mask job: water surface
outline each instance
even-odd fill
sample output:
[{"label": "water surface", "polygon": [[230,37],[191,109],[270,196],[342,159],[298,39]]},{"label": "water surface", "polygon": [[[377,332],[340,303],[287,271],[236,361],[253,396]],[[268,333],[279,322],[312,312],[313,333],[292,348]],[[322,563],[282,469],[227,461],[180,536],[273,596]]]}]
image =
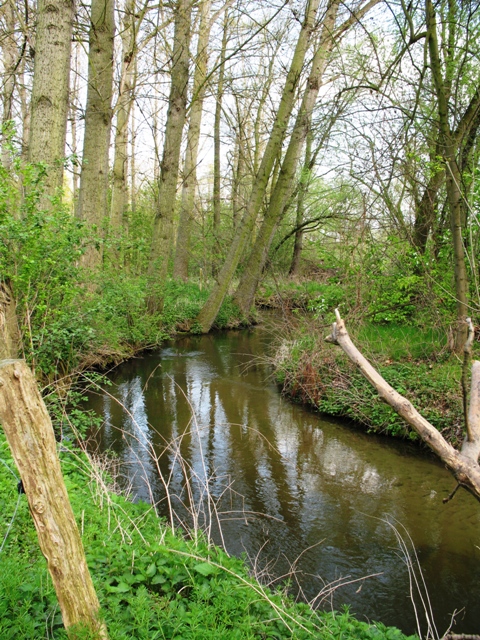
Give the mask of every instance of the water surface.
[{"label": "water surface", "polygon": [[[397,626],[407,633],[416,629],[406,562],[390,523],[394,523],[407,541],[409,536],[417,552],[440,634],[444,632],[456,610],[455,632],[474,633],[480,630],[480,505],[463,490],[446,506],[441,501],[456,485],[451,475],[433,459],[418,452],[412,445],[370,435],[351,427],[322,417],[282,398],[269,376],[270,372],[263,356],[270,340],[267,332],[258,330],[179,338],[158,351],[124,363],[110,376],[113,383],[105,392],[91,397],[90,406],[104,416],[104,424],[94,438],[102,451],[115,451],[136,497],[157,503],[159,512],[188,529],[196,525],[207,526],[216,542],[222,543],[230,554],[246,554],[265,581],[291,572],[293,588],[322,607],[339,607],[346,602],[359,617]],[[165,500],[167,484],[170,501]]]}]

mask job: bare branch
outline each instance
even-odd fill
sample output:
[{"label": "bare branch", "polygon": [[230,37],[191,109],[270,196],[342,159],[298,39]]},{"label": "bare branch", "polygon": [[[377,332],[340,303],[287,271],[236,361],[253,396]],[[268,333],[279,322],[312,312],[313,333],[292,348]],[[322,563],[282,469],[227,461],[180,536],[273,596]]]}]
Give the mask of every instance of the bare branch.
[{"label": "bare branch", "polygon": [[471,409],[474,414],[472,421],[477,427],[478,436],[474,443],[465,442],[461,453],[448,443],[435,427],[420,414],[406,398],[393,389],[358,350],[351,340],[338,310],[335,310],[337,321],[333,324],[332,333],[326,340],[341,347],[345,353],[377,391],[381,398],[395,410],[414,430],[429,447],[446,465],[460,484],[472,493],[480,501],[480,467],[478,463],[478,450],[480,443],[480,362],[475,362],[472,373],[472,386],[475,379],[475,388],[472,392],[472,397],[476,398]]}]

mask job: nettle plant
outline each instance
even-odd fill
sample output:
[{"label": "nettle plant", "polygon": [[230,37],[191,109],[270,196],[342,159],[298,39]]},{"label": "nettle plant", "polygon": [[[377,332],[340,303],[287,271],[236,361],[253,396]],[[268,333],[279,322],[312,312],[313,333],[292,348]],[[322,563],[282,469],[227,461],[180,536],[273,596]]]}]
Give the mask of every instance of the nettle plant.
[{"label": "nettle plant", "polygon": [[0,271],[12,288],[17,303],[17,315],[24,353],[27,360],[47,378],[53,377],[57,370],[66,371],[74,365],[80,353],[93,337],[93,332],[81,304],[82,290],[80,283],[78,262],[85,236],[84,229],[58,197],[52,200],[47,211],[40,204],[46,172],[44,165],[24,164],[18,156],[13,155],[11,167],[0,166],[0,233],[3,241],[0,247]]}]

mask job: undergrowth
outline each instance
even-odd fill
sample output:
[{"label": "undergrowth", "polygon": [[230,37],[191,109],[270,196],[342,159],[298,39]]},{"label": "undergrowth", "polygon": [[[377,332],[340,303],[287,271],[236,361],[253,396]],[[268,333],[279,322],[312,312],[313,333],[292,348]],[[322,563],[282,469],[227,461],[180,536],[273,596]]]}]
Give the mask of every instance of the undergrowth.
[{"label": "undergrowth", "polygon": [[[91,466],[85,455],[64,448],[60,454],[66,483],[72,505],[82,536],[88,563],[101,605],[101,614],[106,623],[111,640],[142,639],[259,639],[306,638],[382,640],[402,640],[406,637],[397,629],[358,621],[346,609],[341,612],[315,612],[306,604],[296,603],[281,590],[273,591],[264,587],[251,576],[243,559],[233,558],[201,537],[172,529],[156,515],[152,507],[142,502],[132,503],[123,496],[104,489],[110,478]],[[18,495],[14,467],[3,434],[0,439],[0,531],[2,548],[0,554],[0,635],[1,639],[27,638],[34,640],[42,638],[62,639],[66,637],[52,584],[39,548],[25,495]],[[6,536],[13,514],[13,524]]]},{"label": "undergrowth", "polygon": [[[275,375],[285,394],[295,400],[307,404],[328,415],[348,418],[366,426],[369,430],[412,439],[418,438],[391,407],[382,401],[374,389],[339,348],[324,342],[330,327],[311,321],[306,321],[289,330],[283,330],[273,362]],[[462,440],[463,420],[460,380],[462,363],[446,350],[446,337],[439,331],[430,330],[424,331],[417,327],[369,325],[365,324],[357,328],[348,326],[348,320],[347,325],[357,346],[392,387],[407,397],[426,419],[434,425],[453,445]]]}]

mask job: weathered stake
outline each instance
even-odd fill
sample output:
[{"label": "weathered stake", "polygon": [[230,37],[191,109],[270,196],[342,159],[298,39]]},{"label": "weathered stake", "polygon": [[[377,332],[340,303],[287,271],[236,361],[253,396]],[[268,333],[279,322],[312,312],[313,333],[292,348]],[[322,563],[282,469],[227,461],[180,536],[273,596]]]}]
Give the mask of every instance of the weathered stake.
[{"label": "weathered stake", "polygon": [[107,639],[106,627],[97,619],[100,607],[88,569],[81,539],[69,500],[58,457],[52,424],[32,373],[24,360],[1,360],[0,365],[0,419],[16,464],[21,477],[37,532],[41,550],[46,559],[58,599],[66,630],[79,624],[88,627],[96,638]]}]

